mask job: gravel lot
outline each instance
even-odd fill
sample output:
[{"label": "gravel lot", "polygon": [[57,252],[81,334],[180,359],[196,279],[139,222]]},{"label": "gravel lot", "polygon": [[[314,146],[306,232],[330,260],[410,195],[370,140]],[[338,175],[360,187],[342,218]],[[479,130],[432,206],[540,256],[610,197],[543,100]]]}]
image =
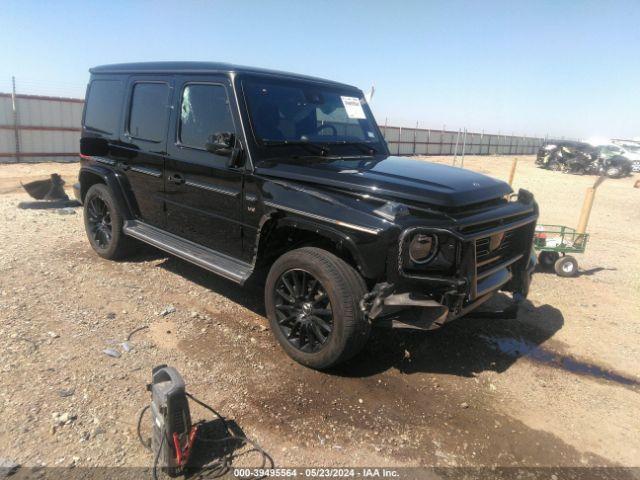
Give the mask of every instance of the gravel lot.
[{"label": "gravel lot", "polygon": [[[179,260],[148,248],[127,262],[107,262],[94,254],[85,238],[81,212],[18,210],[17,203],[29,199],[18,183],[60,172],[70,185],[77,178],[77,164],[40,164],[36,165],[0,165],[0,347],[2,354],[0,385],[0,456],[26,466],[148,466],[152,460],[135,435],[136,415],[149,400],[145,387],[152,366],[166,362],[182,371],[190,391],[233,420],[271,454],[278,466],[610,466],[640,466],[640,287],[638,239],[640,232],[640,189],[631,188],[637,177],[607,181],[599,188],[589,228],[592,237],[586,253],[579,257],[581,275],[569,280],[546,273],[536,274],[530,297],[517,321],[463,318],[431,333],[377,332],[364,353],[339,370],[323,374],[303,368],[287,358],[271,336],[262,306],[262,292],[256,286],[244,289]],[[513,186],[531,189],[541,206],[541,221],[576,226],[585,188],[595,180],[536,169],[532,157],[522,157]],[[511,157],[467,157],[465,167],[502,178],[508,175]],[[124,352],[121,345],[131,330],[149,325],[131,337],[132,351]],[[122,354],[115,359],[102,352],[111,347]],[[197,419],[207,415],[196,407],[191,414]]]}]

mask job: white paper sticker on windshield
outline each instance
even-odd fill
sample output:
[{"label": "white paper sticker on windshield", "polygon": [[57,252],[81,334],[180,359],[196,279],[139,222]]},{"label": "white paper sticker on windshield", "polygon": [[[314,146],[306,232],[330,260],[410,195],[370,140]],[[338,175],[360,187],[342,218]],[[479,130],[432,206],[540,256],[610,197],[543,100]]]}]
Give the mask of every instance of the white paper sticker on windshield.
[{"label": "white paper sticker on windshield", "polygon": [[355,119],[365,119],[366,117],[359,98],[355,97],[341,96],[341,99],[345,108],[348,118]]}]

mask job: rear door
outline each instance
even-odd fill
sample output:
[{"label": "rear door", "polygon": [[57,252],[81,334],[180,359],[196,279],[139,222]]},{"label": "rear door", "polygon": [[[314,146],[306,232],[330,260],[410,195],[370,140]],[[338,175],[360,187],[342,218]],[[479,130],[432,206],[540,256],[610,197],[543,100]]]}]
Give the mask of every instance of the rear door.
[{"label": "rear door", "polygon": [[204,147],[214,134],[222,132],[238,133],[230,107],[231,94],[229,80],[222,76],[203,76],[196,79],[176,76],[176,92],[169,136],[165,183],[167,230],[189,240],[222,253],[239,257],[241,252],[241,196],[243,177],[242,168],[229,167],[229,157],[210,153]]},{"label": "rear door", "polygon": [[166,136],[170,114],[172,91],[172,77],[134,76],[129,79],[127,90],[128,94],[125,106],[124,126],[120,141],[114,151],[112,158],[117,162],[116,167],[126,175],[136,202],[140,218],[147,223],[160,227],[165,227],[164,197],[164,166],[166,151]]}]

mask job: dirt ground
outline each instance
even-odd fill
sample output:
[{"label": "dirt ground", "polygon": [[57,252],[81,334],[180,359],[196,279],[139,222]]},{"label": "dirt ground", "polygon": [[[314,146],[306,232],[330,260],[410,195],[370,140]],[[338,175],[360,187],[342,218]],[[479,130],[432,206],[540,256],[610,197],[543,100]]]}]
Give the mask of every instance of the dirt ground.
[{"label": "dirt ground", "polygon": [[[577,278],[561,278],[549,273],[538,273],[518,320],[460,319],[434,332],[376,332],[363,354],[334,372],[322,373],[301,367],[287,357],[272,338],[262,306],[262,292],[256,287],[242,288],[177,259],[148,248],[128,262],[108,262],[94,254],[85,238],[81,212],[20,210],[16,204],[29,198],[18,184],[58,171],[71,184],[76,180],[77,164],[0,165],[0,456],[26,466],[148,466],[153,458],[139,443],[135,431],[136,414],[150,401],[145,388],[152,366],[166,362],[182,371],[190,391],[231,419],[270,453],[278,466],[508,466],[529,467],[640,466],[640,252],[640,189],[631,188],[638,176],[607,181],[599,188],[589,227],[592,236],[585,254],[578,257],[581,270]],[[532,157],[521,157],[513,187],[533,191],[541,207],[541,222],[576,225],[585,190],[595,179],[536,169]],[[511,157],[466,157],[464,167],[506,179]],[[131,337],[129,353],[121,345],[130,331],[149,325]],[[122,354],[117,359],[102,352],[111,347]],[[205,419],[205,411],[194,407],[192,416]],[[451,157],[434,160],[450,164]]]}]

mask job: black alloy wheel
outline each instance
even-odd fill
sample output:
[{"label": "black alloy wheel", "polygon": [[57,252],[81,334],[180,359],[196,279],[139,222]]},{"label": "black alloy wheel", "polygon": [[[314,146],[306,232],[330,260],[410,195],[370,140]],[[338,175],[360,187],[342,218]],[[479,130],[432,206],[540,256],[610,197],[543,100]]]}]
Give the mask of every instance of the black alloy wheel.
[{"label": "black alloy wheel", "polygon": [[107,249],[112,241],[113,235],[113,230],[111,217],[111,213],[106,203],[98,196],[93,196],[87,205],[87,220],[90,234],[97,245],[103,249]]},{"label": "black alloy wheel", "polygon": [[333,331],[334,325],[333,310],[326,290],[319,280],[307,271],[300,269],[292,269],[284,272],[277,280],[274,291],[274,304],[279,327],[290,344],[300,351],[307,353],[314,353],[320,351],[326,344]]}]

